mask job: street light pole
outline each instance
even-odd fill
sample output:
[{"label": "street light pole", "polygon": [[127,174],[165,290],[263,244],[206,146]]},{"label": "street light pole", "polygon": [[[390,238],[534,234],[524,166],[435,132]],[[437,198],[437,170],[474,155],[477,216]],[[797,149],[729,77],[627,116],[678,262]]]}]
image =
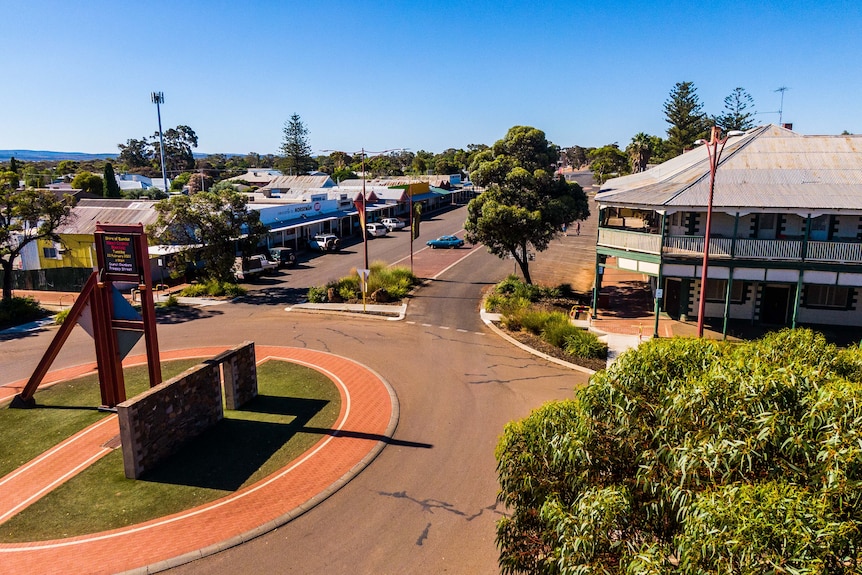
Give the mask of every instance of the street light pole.
[{"label": "street light pole", "polygon": [[740,131],[728,131],[724,138],[720,138],[721,130],[718,126],[712,126],[710,140],[699,140],[694,144],[702,144],[706,145],[709,162],[710,175],[709,190],[707,205],[707,215],[704,239],[700,294],[698,308],[698,337],[703,338],[706,288],[708,275],[709,249],[711,234],[711,223],[716,172],[725,145],[729,138],[745,134]]},{"label": "street light pole", "polygon": [[366,154],[364,148],[361,149],[362,158],[361,162],[362,176],[362,215],[360,219],[360,223],[362,228],[364,252],[364,269],[369,269],[367,233],[367,210],[366,185],[365,158]]},{"label": "street light pole", "polygon": [[161,163],[161,167],[163,179],[163,185],[166,189],[162,191],[168,193],[167,186],[168,188],[166,173],[165,159],[163,135],[160,113],[160,104],[164,103],[164,97],[163,92],[151,92],[151,101],[157,105],[157,112],[159,131]]}]

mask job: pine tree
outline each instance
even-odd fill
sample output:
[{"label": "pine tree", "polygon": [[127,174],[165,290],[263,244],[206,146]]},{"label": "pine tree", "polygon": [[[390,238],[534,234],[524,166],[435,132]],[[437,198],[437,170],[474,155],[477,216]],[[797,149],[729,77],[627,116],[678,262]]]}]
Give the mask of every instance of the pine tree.
[{"label": "pine tree", "polygon": [[17,174],[19,171],[19,165],[17,161],[14,157],[10,157],[10,160],[9,171],[13,172]]},{"label": "pine tree", "polygon": [[302,121],[299,115],[294,113],[285,124],[283,130],[283,139],[281,147],[281,153],[285,156],[286,162],[286,168],[291,172],[297,175],[302,175],[314,168],[314,162],[311,156],[311,148],[308,139],[308,135],[309,131]]},{"label": "pine tree", "polygon": [[116,180],[115,173],[111,163],[107,162],[104,169],[104,190],[103,195],[107,198],[119,198],[122,196],[120,187]]},{"label": "pine tree", "polygon": [[700,101],[692,82],[679,82],[674,87],[664,105],[666,120],[670,125],[667,132],[667,157],[671,158],[682,154],[684,150],[692,147],[695,141],[706,136],[708,128],[708,119],[703,110],[703,105]]},{"label": "pine tree", "polygon": [[716,118],[716,122],[724,131],[739,130],[745,131],[755,126],[754,115],[757,113],[753,111],[749,112],[745,111],[754,105],[754,101],[752,96],[742,87],[736,87],[731,94],[724,99],[724,104],[725,112]]}]

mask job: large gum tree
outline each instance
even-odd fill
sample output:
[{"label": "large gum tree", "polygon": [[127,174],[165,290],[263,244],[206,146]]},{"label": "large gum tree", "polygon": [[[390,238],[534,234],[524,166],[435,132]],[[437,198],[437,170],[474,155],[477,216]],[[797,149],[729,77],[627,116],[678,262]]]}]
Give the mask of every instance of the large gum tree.
[{"label": "large gum tree", "polygon": [[516,260],[526,283],[532,283],[529,267],[529,246],[540,252],[545,250],[553,238],[560,234],[563,226],[590,216],[586,195],[577,183],[570,183],[554,173],[560,149],[548,141],[543,131],[527,126],[515,126],[508,131],[506,137],[496,142],[493,147],[476,155],[471,166],[471,178],[474,183],[488,188],[469,203],[465,229],[468,242],[485,244],[489,252],[500,257],[511,257]]}]

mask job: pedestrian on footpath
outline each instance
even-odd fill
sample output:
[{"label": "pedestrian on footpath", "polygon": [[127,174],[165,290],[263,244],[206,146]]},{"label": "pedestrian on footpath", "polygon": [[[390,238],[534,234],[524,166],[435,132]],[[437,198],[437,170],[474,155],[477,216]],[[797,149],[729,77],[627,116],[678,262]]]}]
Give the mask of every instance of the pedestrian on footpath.
[{"label": "pedestrian on footpath", "polygon": [[562,225],[562,230],[566,237],[567,235],[568,237],[567,230],[567,225],[568,224],[564,223]]},{"label": "pedestrian on footpath", "polygon": [[576,235],[580,236],[580,229],[581,225],[579,221],[577,222],[576,223]]}]

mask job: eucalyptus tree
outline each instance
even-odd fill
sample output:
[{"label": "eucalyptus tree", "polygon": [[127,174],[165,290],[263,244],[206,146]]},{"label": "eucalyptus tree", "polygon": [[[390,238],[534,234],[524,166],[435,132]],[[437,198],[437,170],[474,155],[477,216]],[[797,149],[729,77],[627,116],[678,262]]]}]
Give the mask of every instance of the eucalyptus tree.
[{"label": "eucalyptus tree", "polygon": [[469,202],[467,219],[465,223],[466,239],[472,243],[483,243],[489,252],[500,257],[512,257],[520,268],[525,282],[532,283],[529,268],[529,246],[540,252],[546,249],[552,239],[561,233],[562,225],[589,217],[589,209],[586,195],[577,183],[571,183],[554,175],[559,148],[546,139],[544,132],[533,127],[515,126],[509,130],[505,138],[497,141],[492,148],[477,153],[470,169],[472,182],[488,188]]},{"label": "eucalyptus tree", "polygon": [[652,340],[623,355],[607,370],[597,373],[571,400],[547,404],[523,420],[507,424],[497,449],[500,498],[513,512],[498,523],[497,536],[502,573],[559,574],[589,573],[626,574],[812,573],[858,574],[862,568],[862,389],[862,346],[838,349],[812,330],[779,331],[754,342],[735,343],[683,338]]},{"label": "eucalyptus tree", "polygon": [[3,272],[2,295],[3,302],[12,300],[12,278],[14,262],[30,244],[44,239],[59,242],[60,238],[55,232],[68,218],[75,200],[69,195],[57,196],[54,192],[29,188],[18,190],[19,176],[14,171],[0,172],[0,266]]},{"label": "eucalyptus tree", "polygon": [[158,221],[147,229],[152,243],[187,247],[178,253],[172,263],[172,273],[182,274],[190,266],[195,266],[199,260],[203,265],[202,273],[209,279],[222,282],[233,281],[232,268],[237,254],[250,256],[266,232],[266,228],[260,221],[258,211],[249,209],[246,197],[230,188],[219,188],[212,191],[200,192],[189,195],[175,195],[156,204]]}]

